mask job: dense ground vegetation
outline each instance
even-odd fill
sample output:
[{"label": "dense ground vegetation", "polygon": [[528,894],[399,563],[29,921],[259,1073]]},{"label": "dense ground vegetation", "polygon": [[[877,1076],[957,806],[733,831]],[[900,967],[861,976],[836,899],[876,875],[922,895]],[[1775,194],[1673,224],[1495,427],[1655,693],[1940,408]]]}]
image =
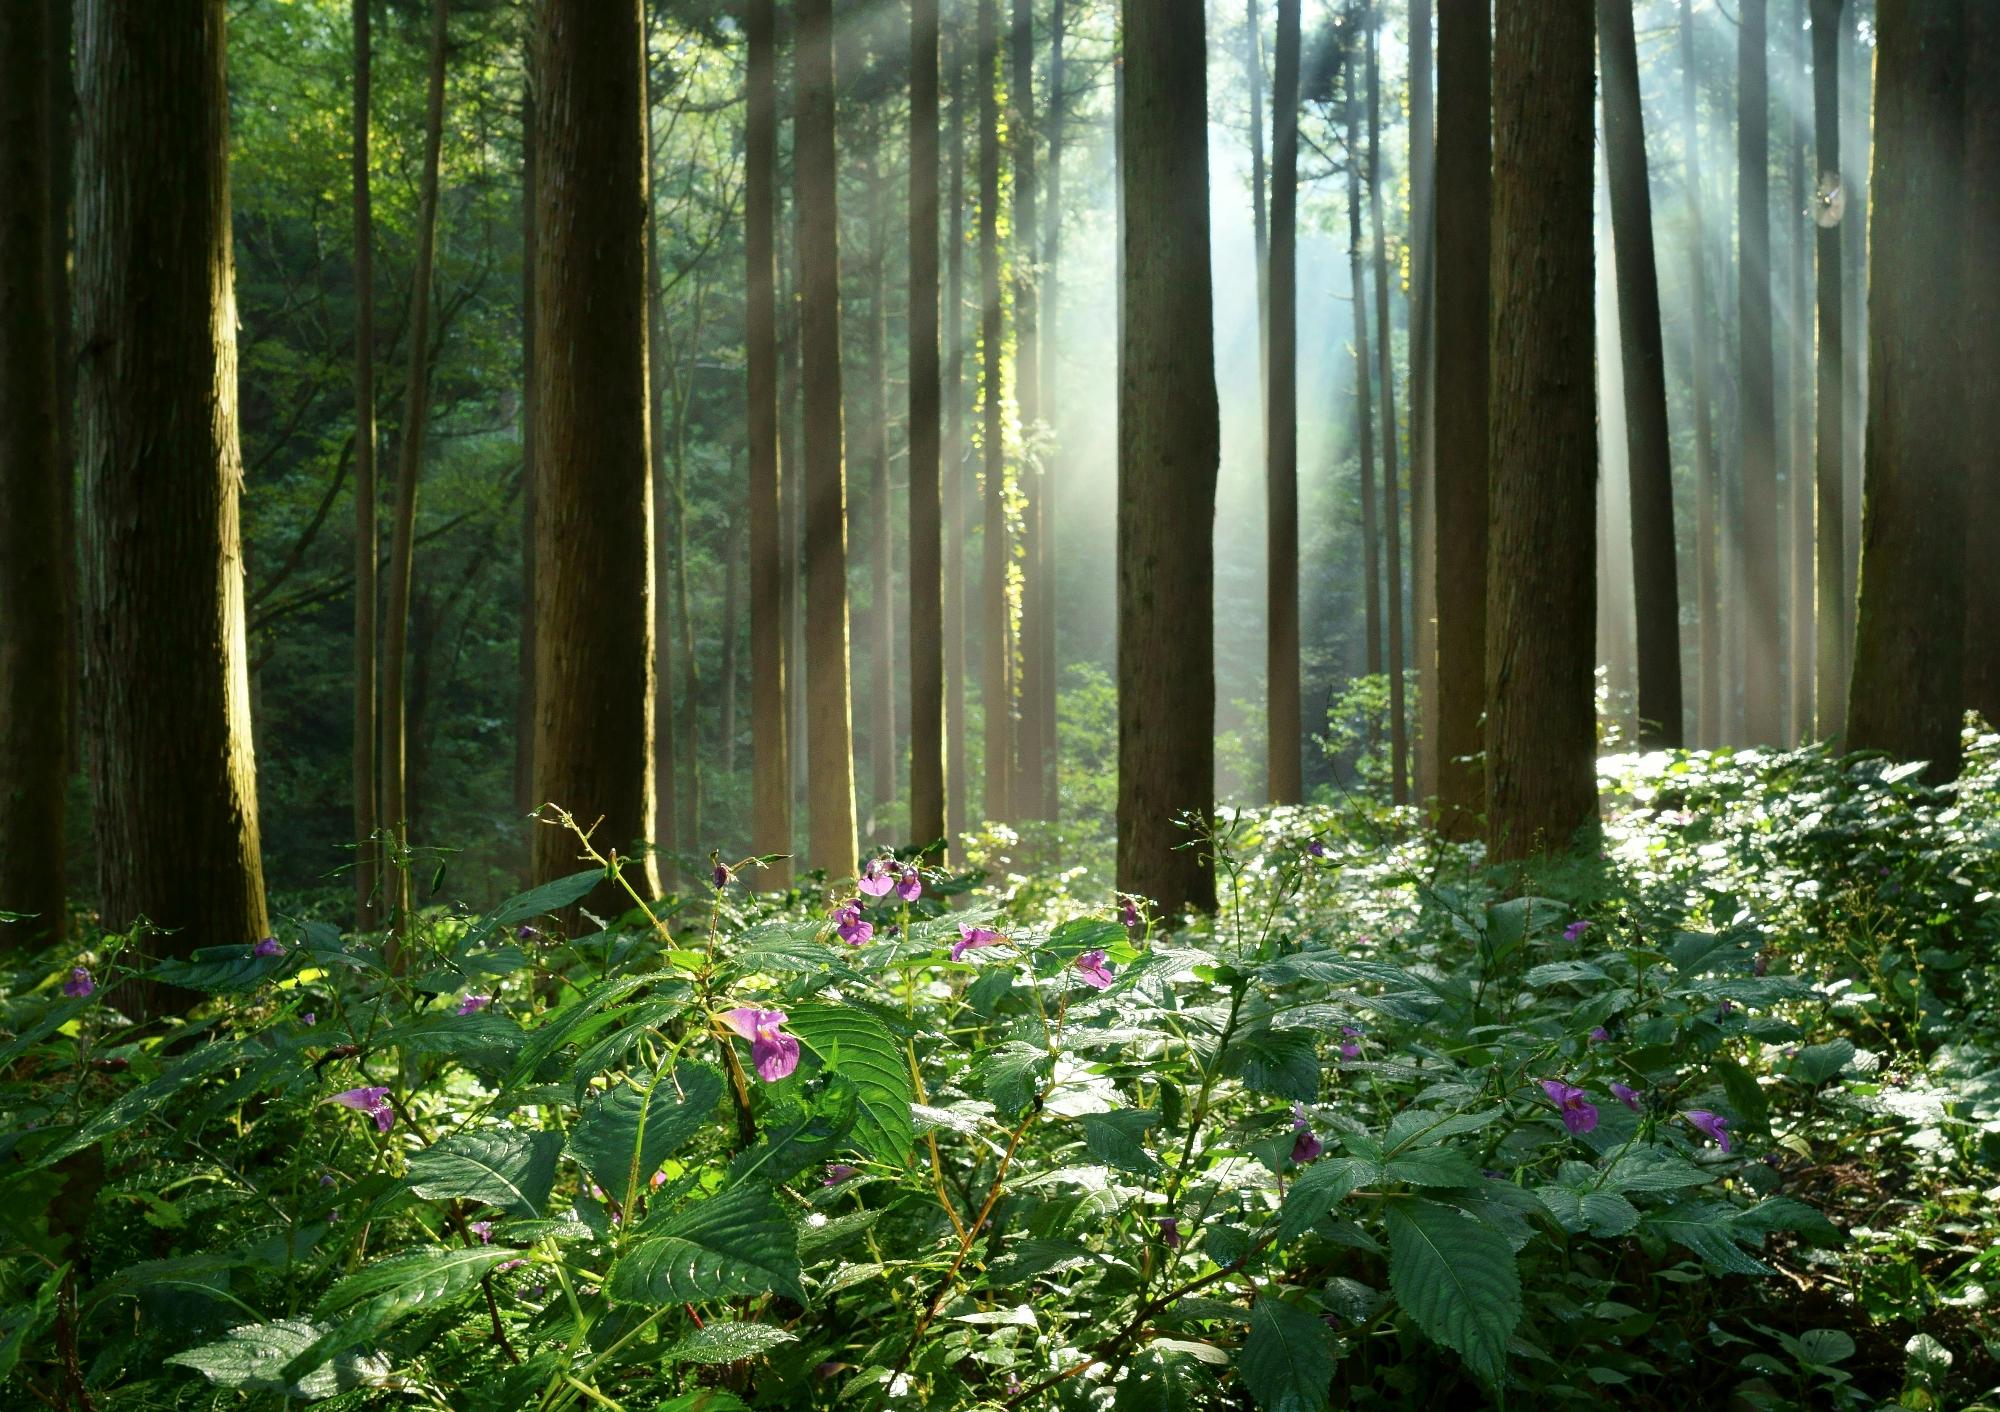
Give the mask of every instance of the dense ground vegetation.
[{"label": "dense ground vegetation", "polygon": [[[1977,736],[1960,782],[1940,791],[1881,761],[1807,751],[1607,757],[1604,856],[1503,878],[1374,799],[1229,817],[1216,830],[1221,913],[1178,931],[1147,927],[1117,899],[1024,863],[956,877],[893,859],[783,896],[758,892],[753,861],[646,912],[581,848],[577,875],[478,912],[444,898],[388,937],[287,920],[264,945],[208,948],[134,976],[120,935],[11,970],[0,1003],[5,1399],[118,1409],[278,1405],[287,1395],[341,1407],[1395,1407],[1464,1404],[1963,1408],[2000,1400],[1992,1166],[2000,1123],[2000,1029],[1988,1004],[2000,820],[2000,737]],[[187,1018],[132,1023],[121,1007],[147,978],[203,995]]]}]

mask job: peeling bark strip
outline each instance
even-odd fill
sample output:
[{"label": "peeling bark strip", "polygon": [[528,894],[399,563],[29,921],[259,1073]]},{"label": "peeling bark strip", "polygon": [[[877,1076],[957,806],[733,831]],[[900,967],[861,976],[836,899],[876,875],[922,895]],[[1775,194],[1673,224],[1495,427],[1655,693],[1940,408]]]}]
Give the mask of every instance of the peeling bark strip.
[{"label": "peeling bark strip", "polygon": [[88,0],[79,31],[81,138],[77,224],[85,651],[92,785],[103,922],[115,930],[143,915],[175,932],[154,943],[164,953],[260,938],[267,930],[250,725],[239,507],[241,476],[227,150],[224,0],[166,6],[147,0]]},{"label": "peeling bark strip", "polygon": [[[639,0],[586,5],[539,0],[536,14],[539,88],[535,129],[538,218],[535,457],[540,481],[536,523],[537,723],[534,762],[537,800],[557,802],[586,824],[601,818],[595,845],[606,853],[654,838],[653,505],[648,437],[646,254],[647,199],[643,25]],[[541,881],[575,871],[577,846],[563,831],[546,827],[535,831],[534,874]],[[636,886],[658,889],[650,857]],[[601,905],[622,910],[624,902],[605,895]]]}]

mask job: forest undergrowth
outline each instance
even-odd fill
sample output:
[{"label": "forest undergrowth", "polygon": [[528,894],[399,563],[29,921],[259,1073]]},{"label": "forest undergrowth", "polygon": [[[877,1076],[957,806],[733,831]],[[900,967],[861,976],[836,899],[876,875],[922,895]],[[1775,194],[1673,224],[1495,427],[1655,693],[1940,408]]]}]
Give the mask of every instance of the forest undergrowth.
[{"label": "forest undergrowth", "polygon": [[[141,968],[142,932],[16,966],[0,990],[0,1401],[22,1407],[579,1408],[1389,1408],[1447,1406],[1999,1407],[2000,1023],[1993,1010],[2000,736],[1970,737],[1963,779],[1937,791],[1910,769],[1816,751],[1608,757],[1599,850],[1505,877],[1375,800],[1224,816],[1213,834],[1220,914],[1175,930],[1022,854],[974,875],[893,856],[788,895],[760,893],[753,859],[645,909],[612,859],[479,912],[438,899],[385,935],[347,936],[321,920]],[[186,1016],[127,1018],[145,984],[197,992]]]}]

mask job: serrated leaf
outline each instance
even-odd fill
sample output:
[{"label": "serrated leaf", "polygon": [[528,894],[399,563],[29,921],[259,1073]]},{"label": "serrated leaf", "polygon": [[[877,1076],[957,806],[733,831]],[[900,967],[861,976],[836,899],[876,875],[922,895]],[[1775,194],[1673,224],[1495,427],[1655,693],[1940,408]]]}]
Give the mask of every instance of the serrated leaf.
[{"label": "serrated leaf", "polygon": [[1313,1031],[1296,1029],[1267,1029],[1250,1031],[1233,1040],[1224,1057],[1223,1072],[1240,1079],[1254,1090],[1303,1102],[1315,1102],[1318,1097],[1320,1066]]},{"label": "serrated leaf", "polygon": [[489,1009],[463,1015],[447,1013],[415,1017],[378,1034],[371,1043],[375,1048],[397,1047],[407,1055],[445,1055],[462,1056],[484,1052],[506,1054],[521,1047],[526,1037],[516,1020]]},{"label": "serrated leaf", "polygon": [[485,916],[469,931],[465,943],[468,947],[476,945],[503,928],[541,916],[562,911],[583,898],[608,876],[604,869],[592,869],[548,882],[510,898]]},{"label": "serrated leaf", "polygon": [[418,1248],[386,1257],[337,1282],[320,1300],[316,1312],[323,1318],[340,1321],[287,1361],[280,1376],[295,1380],[325,1363],[334,1353],[361,1344],[419,1309],[433,1310],[467,1294],[495,1265],[520,1256],[507,1247],[475,1247],[459,1249]]},{"label": "serrated leaf", "polygon": [[728,1184],[735,1185],[754,1175],[760,1180],[773,1183],[786,1181],[810,1165],[828,1161],[843,1150],[860,1110],[854,1084],[843,1076],[833,1074],[813,1106],[782,1109],[776,1121],[765,1123],[763,1140],[737,1155],[729,1170]]},{"label": "serrated leaf", "polygon": [[721,1072],[701,1063],[683,1062],[676,1068],[658,1070],[639,1082],[623,1082],[591,1101],[569,1136],[568,1151],[621,1206],[631,1210],[643,1185],[664,1161],[700,1129],[723,1095],[725,1084]]},{"label": "serrated leaf", "polygon": [[242,1057],[242,1045],[233,1041],[213,1041],[180,1057],[156,1078],[120,1096],[36,1160],[36,1167],[46,1166],[160,1110],[172,1095]]},{"label": "serrated leaf", "polygon": [[1280,1240],[1292,1240],[1316,1224],[1353,1191],[1382,1179],[1382,1164],[1367,1158],[1366,1157],[1324,1157],[1310,1164],[1292,1184],[1285,1197],[1281,1215]]},{"label": "serrated leaf", "polygon": [[1150,1347],[1132,1358],[1126,1374],[1116,1385],[1113,1412],[1193,1412],[1197,1385],[1209,1383],[1212,1376],[1201,1371],[1194,1360],[1178,1352]]},{"label": "serrated leaf", "polygon": [[1321,1412],[1329,1406],[1328,1394],[1335,1363],[1330,1330],[1318,1318],[1271,1295],[1258,1298],[1250,1313],[1250,1331],[1238,1360],[1237,1372],[1262,1412]]},{"label": "serrated leaf", "polygon": [[286,1376],[287,1365],[328,1331],[325,1325],[301,1319],[287,1319],[232,1328],[222,1339],[169,1356],[163,1361],[197,1370],[217,1386],[244,1391],[275,1390],[308,1400],[324,1399],[351,1388],[382,1381],[390,1371],[389,1360],[378,1355],[344,1354],[296,1379]]},{"label": "serrated leaf", "polygon": [[1568,1186],[1546,1185],[1535,1189],[1535,1195],[1564,1229],[1574,1234],[1586,1232],[1599,1237],[1614,1237],[1627,1233],[1637,1226],[1640,1214],[1622,1195],[1607,1191],[1583,1191]]},{"label": "serrated leaf", "polygon": [[1655,1150],[1639,1148],[1628,1152],[1611,1163],[1606,1176],[1606,1187],[1622,1191],[1666,1191],[1705,1185],[1713,1179],[1713,1175],[1674,1155]]},{"label": "serrated leaf", "polygon": [[624,1010],[619,1017],[619,1028],[590,1045],[580,1053],[571,1072],[571,1081],[579,1103],[595,1077],[617,1066],[653,1032],[684,1012],[692,992],[685,984],[676,982],[660,986],[653,995]]},{"label": "serrated leaf", "polygon": [[1530,969],[1525,976],[1526,984],[1534,989],[1559,984],[1606,980],[1608,976],[1601,968],[1591,963],[1578,960],[1569,960],[1541,964]]},{"label": "serrated leaf", "polygon": [[1424,1109],[1412,1108],[1400,1111],[1392,1119],[1383,1139],[1383,1148],[1393,1152],[1415,1147],[1436,1145],[1453,1136],[1482,1129],[1500,1118],[1503,1111],[1496,1108],[1470,1113],[1445,1113]]},{"label": "serrated leaf", "polygon": [[285,968],[287,961],[286,955],[257,956],[247,944],[201,947],[186,958],[171,958],[158,963],[147,973],[151,979],[186,989],[213,994],[239,993],[252,990]]},{"label": "serrated leaf", "polygon": [[797,1341],[796,1335],[774,1325],[736,1322],[712,1322],[691,1332],[667,1349],[661,1356],[665,1363],[689,1363],[712,1365],[731,1363],[758,1356],[777,1346]]},{"label": "serrated leaf", "polygon": [[415,1195],[434,1200],[457,1198],[503,1208],[522,1217],[537,1216],[554,1182],[556,1159],[564,1143],[560,1133],[486,1130],[457,1133],[409,1157],[408,1183]]},{"label": "serrated leaf", "polygon": [[549,1015],[530,1035],[509,1077],[507,1086],[511,1087],[532,1078],[543,1062],[568,1042],[583,1040],[596,1026],[586,1029],[602,1012],[645,984],[648,978],[635,976],[611,977],[597,984],[574,1001]]},{"label": "serrated leaf", "polygon": [[1262,964],[1254,974],[1275,985],[1301,979],[1339,985],[1365,980],[1393,988],[1411,988],[1415,983],[1414,977],[1402,969],[1385,963],[1362,959],[1348,958],[1330,950],[1305,950]]},{"label": "serrated leaf", "polygon": [[1793,1074],[1808,1085],[1817,1086],[1838,1075],[1855,1057],[1856,1049],[1852,1042],[1845,1039],[1838,1039],[1825,1043],[1806,1046],[1800,1049],[1793,1064]]},{"label": "serrated leaf", "polygon": [[1775,1273],[1770,1267],[1750,1256],[1738,1246],[1737,1208],[1721,1201],[1687,1201],[1663,1210],[1651,1212],[1646,1219],[1647,1227],[1694,1252],[1711,1268],[1720,1272],[1750,1275],[1766,1275]]},{"label": "serrated leaf", "polygon": [[745,1183],[688,1206],[654,1225],[622,1256],[612,1270],[608,1290],[615,1300],[654,1304],[778,1292],[804,1304],[796,1234],[770,1187]]},{"label": "serrated leaf", "polygon": [[1398,1301],[1428,1337],[1459,1352],[1474,1373],[1489,1384],[1500,1381],[1509,1337],[1522,1315],[1520,1280],[1512,1250],[1505,1236],[1451,1208],[1421,1199],[1389,1202],[1383,1211],[1390,1251],[1390,1285]]},{"label": "serrated leaf", "polygon": [[1001,1115],[1010,1118],[1025,1109],[1039,1091],[1054,1058],[1046,1051],[1019,1040],[1006,1042],[988,1053],[980,1066],[983,1090]]},{"label": "serrated leaf", "polygon": [[1159,1170],[1160,1163],[1144,1148],[1144,1133],[1159,1123],[1159,1114],[1152,1110],[1121,1110],[1081,1116],[1086,1148],[1101,1161],[1120,1169],[1145,1174]]},{"label": "serrated leaf", "polygon": [[899,1167],[906,1161],[916,1138],[910,1109],[914,1096],[907,1057],[887,1026],[878,1017],[848,1006],[805,1004],[791,1006],[785,1028],[816,1056],[826,1071],[840,1074],[854,1083],[859,1106],[854,1125],[855,1143],[864,1154]]},{"label": "serrated leaf", "polygon": [[1445,1147],[1419,1147],[1390,1156],[1383,1165],[1386,1180],[1418,1186],[1443,1187],[1466,1185],[1477,1180],[1480,1169],[1473,1160],[1458,1149]]}]

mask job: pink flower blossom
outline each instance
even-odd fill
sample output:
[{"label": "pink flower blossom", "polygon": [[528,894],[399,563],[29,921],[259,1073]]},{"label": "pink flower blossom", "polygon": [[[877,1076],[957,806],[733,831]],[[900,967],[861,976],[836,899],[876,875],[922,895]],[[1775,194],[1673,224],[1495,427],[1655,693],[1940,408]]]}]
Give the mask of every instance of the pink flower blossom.
[{"label": "pink flower blossom", "polygon": [[968,924],[960,924],[961,940],[952,945],[950,955],[953,961],[961,960],[967,951],[989,946],[1001,940],[1000,934],[995,930]]},{"label": "pink flower blossom", "polygon": [[390,1091],[386,1086],[353,1088],[334,1095],[330,1101],[371,1116],[380,1132],[387,1133],[394,1123],[394,1112],[386,1097]]},{"label": "pink flower blossom", "polygon": [[872,897],[884,896],[897,885],[898,879],[893,860],[878,857],[869,860],[864,866],[857,880],[857,888],[863,894]]},{"label": "pink flower blossom", "polygon": [[1564,941],[1573,943],[1582,938],[1589,926],[1589,922],[1585,920],[1577,920],[1568,925],[1562,934]]},{"label": "pink flower blossom", "polygon": [[1640,1091],[1620,1082],[1614,1082],[1609,1085],[1610,1092],[1617,1100],[1634,1112],[1640,1111]]},{"label": "pink flower blossom", "polygon": [[828,1187],[837,1186],[859,1175],[859,1168],[843,1163],[830,1163],[826,1167],[822,1185]]},{"label": "pink flower blossom", "polygon": [[915,901],[922,895],[923,887],[919,870],[914,865],[905,865],[901,870],[895,885],[897,896],[905,902]]},{"label": "pink flower blossom", "polygon": [[473,1014],[485,1008],[492,1003],[493,997],[485,995],[468,995],[461,1000],[455,1010],[455,1015],[462,1016]]},{"label": "pink flower blossom", "polygon": [[1114,975],[1107,962],[1106,953],[1100,949],[1085,952],[1076,958],[1075,965],[1084,980],[1093,987],[1100,990],[1109,989],[1114,983]]},{"label": "pink flower blossom", "polygon": [[252,955],[260,958],[277,957],[285,954],[285,947],[273,936],[267,936],[256,943],[252,949]]},{"label": "pink flower blossom", "polygon": [[1716,1143],[1723,1153],[1732,1151],[1732,1140],[1728,1131],[1728,1120],[1712,1111],[1704,1110],[1686,1110],[1683,1115],[1691,1125]]},{"label": "pink flower blossom", "polygon": [[1594,1129],[1598,1122],[1598,1109],[1588,1101],[1586,1090],[1558,1080],[1544,1079],[1539,1082],[1550,1099],[1554,1103],[1565,1126],[1571,1134],[1580,1136]]},{"label": "pink flower blossom", "polygon": [[86,998],[94,992],[95,985],[89,969],[81,967],[72,968],[69,978],[61,986],[62,993],[68,998]]},{"label": "pink flower blossom", "polygon": [[872,938],[874,929],[872,924],[863,918],[861,906],[858,900],[850,900],[834,912],[835,929],[842,941],[851,946],[861,946]]},{"label": "pink flower blossom", "polygon": [[796,1037],[783,1033],[780,1028],[787,1019],[786,1012],[745,1007],[725,1012],[721,1017],[724,1023],[742,1037],[751,1040],[753,1065],[764,1082],[777,1082],[789,1076],[796,1069],[800,1056],[800,1045]]}]

